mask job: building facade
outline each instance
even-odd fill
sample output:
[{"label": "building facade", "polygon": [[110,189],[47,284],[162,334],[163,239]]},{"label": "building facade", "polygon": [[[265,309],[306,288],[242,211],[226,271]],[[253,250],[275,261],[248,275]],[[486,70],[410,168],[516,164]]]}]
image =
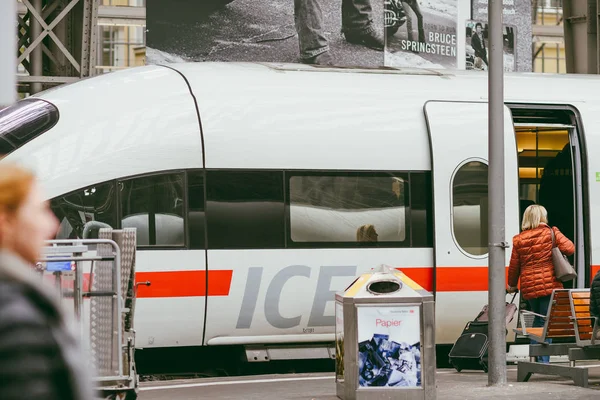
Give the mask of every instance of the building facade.
[{"label": "building facade", "polygon": [[533,21],[535,21],[533,32],[533,72],[540,73],[566,73],[566,61],[563,22],[563,0],[533,0],[534,4],[534,10]]}]

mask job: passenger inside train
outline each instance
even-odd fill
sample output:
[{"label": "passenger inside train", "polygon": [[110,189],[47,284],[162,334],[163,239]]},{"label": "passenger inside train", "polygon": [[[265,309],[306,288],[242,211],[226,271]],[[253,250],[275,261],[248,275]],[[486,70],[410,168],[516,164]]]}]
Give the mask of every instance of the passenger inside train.
[{"label": "passenger inside train", "polygon": [[357,231],[357,241],[360,242],[377,242],[378,240],[378,235],[376,231],[374,226],[370,224],[368,224],[360,227]]}]

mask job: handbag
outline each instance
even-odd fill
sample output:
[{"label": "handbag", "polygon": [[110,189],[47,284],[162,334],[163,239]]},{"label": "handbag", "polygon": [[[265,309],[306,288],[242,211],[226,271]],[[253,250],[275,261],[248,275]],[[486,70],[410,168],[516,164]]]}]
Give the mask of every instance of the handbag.
[{"label": "handbag", "polygon": [[552,237],[552,260],[554,267],[555,274],[558,280],[564,282],[572,280],[576,278],[577,274],[575,270],[566,257],[560,250],[556,245],[555,235],[553,230],[554,229],[550,228]]}]

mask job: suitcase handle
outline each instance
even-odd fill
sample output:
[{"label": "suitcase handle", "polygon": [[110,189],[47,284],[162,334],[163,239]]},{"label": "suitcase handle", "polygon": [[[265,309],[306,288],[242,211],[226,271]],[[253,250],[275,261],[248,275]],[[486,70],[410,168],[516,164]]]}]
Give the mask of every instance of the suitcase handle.
[{"label": "suitcase handle", "polygon": [[[513,304],[517,294],[519,293],[519,292],[518,288],[514,293],[512,298],[510,302],[510,304]],[[508,290],[506,290],[506,294],[509,294]]]}]

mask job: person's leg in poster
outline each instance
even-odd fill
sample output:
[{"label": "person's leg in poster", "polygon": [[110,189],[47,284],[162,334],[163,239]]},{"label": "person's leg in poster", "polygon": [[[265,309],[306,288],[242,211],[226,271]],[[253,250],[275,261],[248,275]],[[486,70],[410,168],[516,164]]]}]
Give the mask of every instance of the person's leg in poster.
[{"label": "person's leg in poster", "polygon": [[417,19],[418,37],[418,41],[424,43],[426,42],[424,28],[423,14],[422,14],[418,0],[403,0],[402,3],[403,6],[406,11],[408,19],[407,22],[407,26],[408,40],[413,42],[413,35],[412,24],[413,18],[408,12],[408,7],[412,10],[415,15]]},{"label": "person's leg in poster", "polygon": [[487,49],[484,49],[482,55],[482,59],[486,66],[487,67],[489,67],[489,64],[487,58]]},{"label": "person's leg in poster", "polygon": [[333,65],[333,60],[330,53],[328,41],[323,32],[323,21],[321,5],[321,0],[294,0],[294,17],[296,30],[298,34],[298,38],[301,62],[309,64]]},{"label": "person's leg in poster", "polygon": [[342,0],[342,31],[347,41],[354,44],[362,45],[377,50],[383,50],[385,45],[382,25],[381,32],[373,26],[371,0]]}]

